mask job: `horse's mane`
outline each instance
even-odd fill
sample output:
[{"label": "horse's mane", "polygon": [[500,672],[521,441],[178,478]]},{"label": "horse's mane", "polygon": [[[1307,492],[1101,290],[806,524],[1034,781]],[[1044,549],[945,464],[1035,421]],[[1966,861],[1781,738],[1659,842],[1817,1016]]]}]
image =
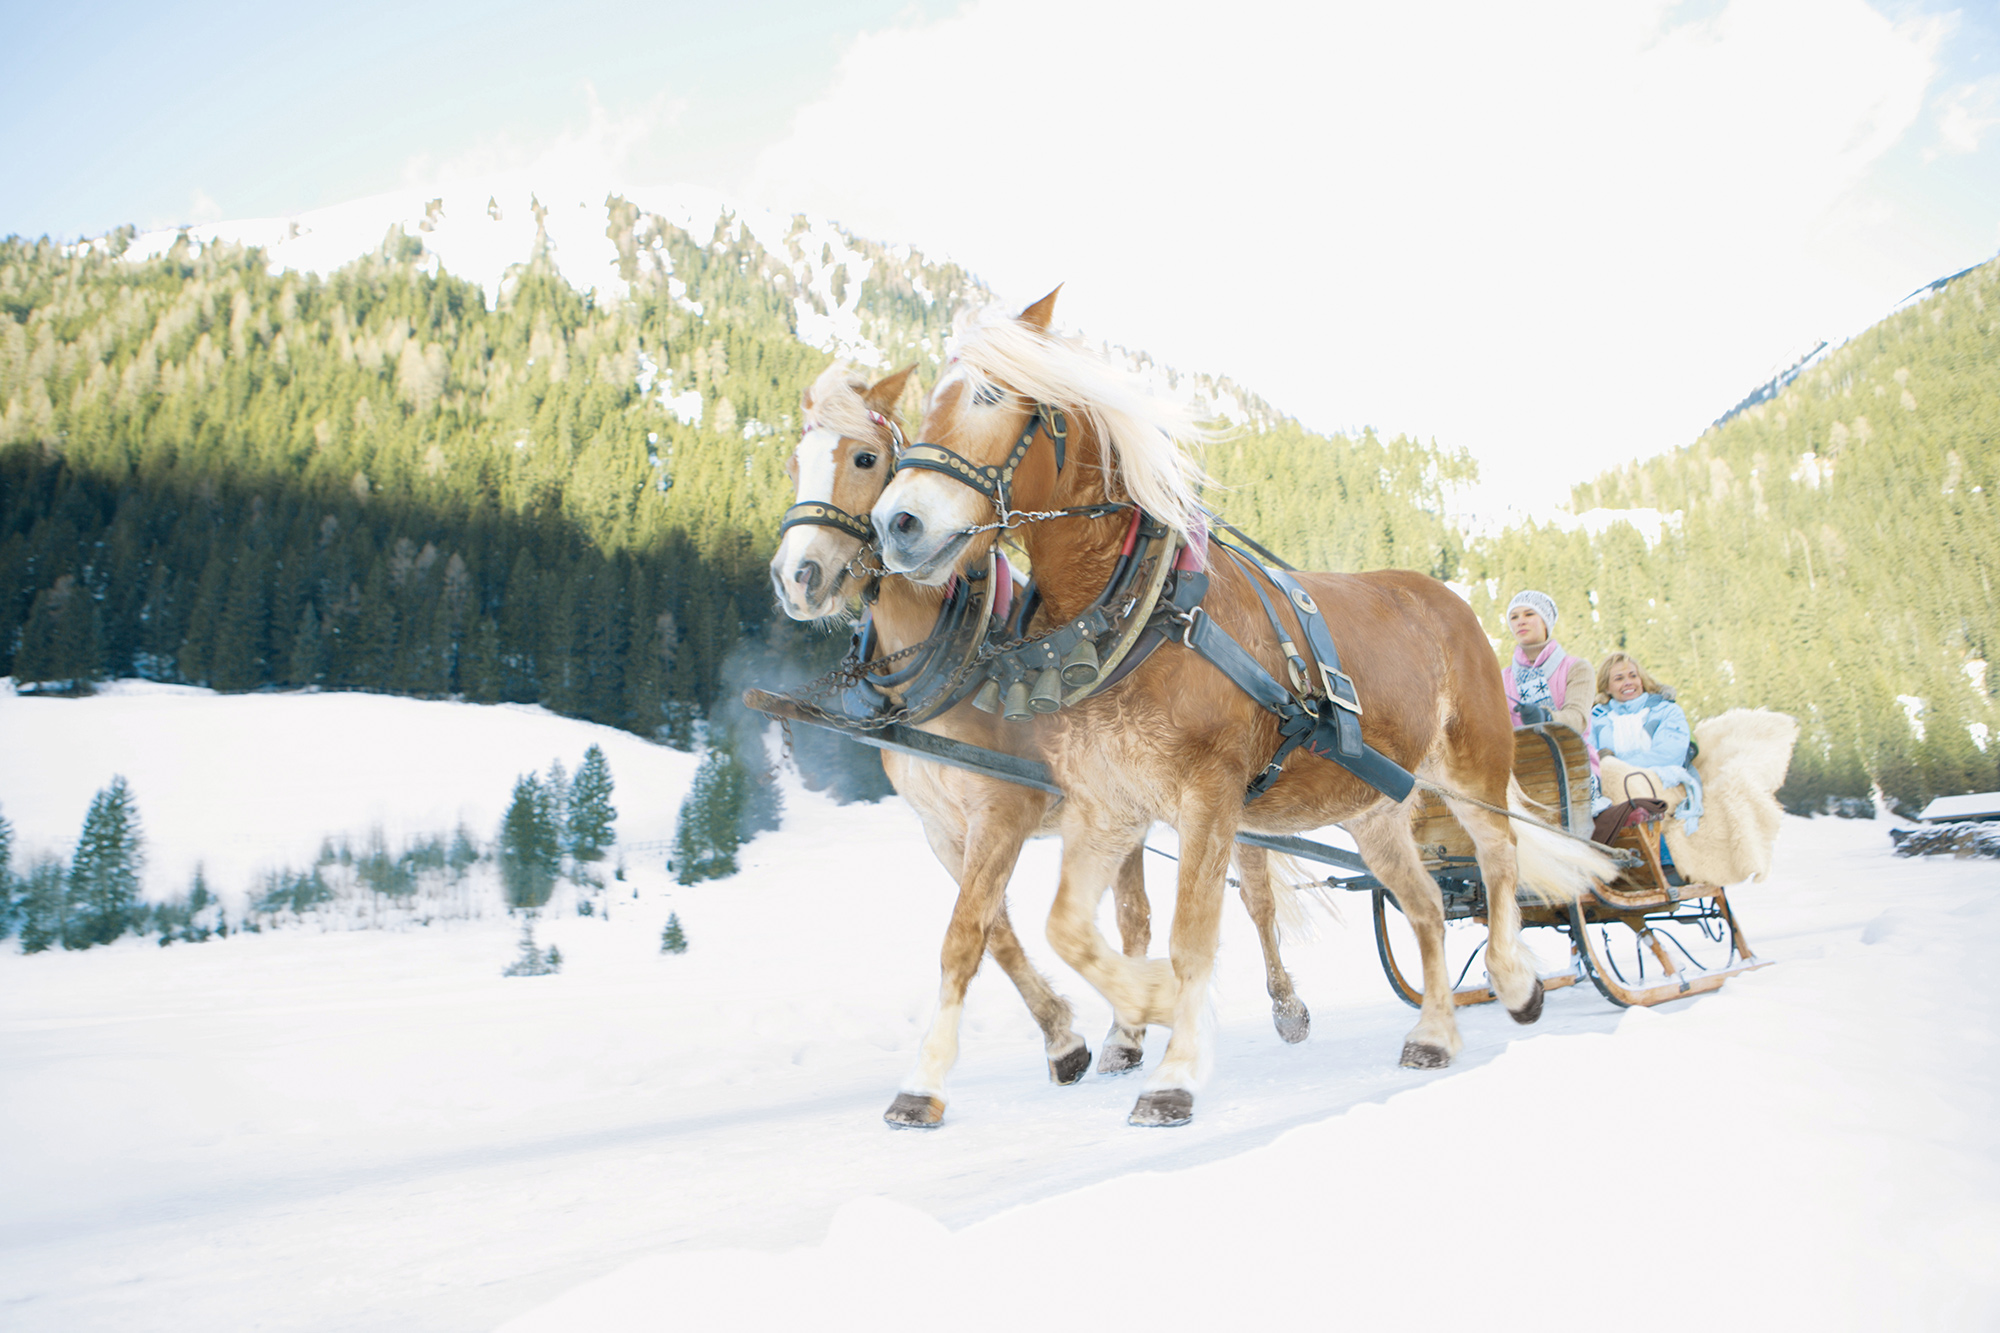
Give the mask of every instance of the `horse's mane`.
[{"label": "horse's mane", "polygon": [[1193,405],[1154,395],[1141,381],[1074,341],[1056,337],[997,308],[987,308],[962,321],[951,350],[977,390],[985,381],[998,381],[1019,394],[1055,406],[1068,415],[1088,420],[1108,452],[1107,492],[1114,498],[1129,498],[1182,537],[1187,537],[1206,474],[1190,450],[1214,438]]},{"label": "horse's mane", "polygon": [[877,419],[862,394],[871,386],[872,380],[861,368],[846,360],[836,360],[817,377],[808,392],[813,407],[805,414],[805,429],[821,428],[830,429],[845,437],[865,440],[875,437]]}]

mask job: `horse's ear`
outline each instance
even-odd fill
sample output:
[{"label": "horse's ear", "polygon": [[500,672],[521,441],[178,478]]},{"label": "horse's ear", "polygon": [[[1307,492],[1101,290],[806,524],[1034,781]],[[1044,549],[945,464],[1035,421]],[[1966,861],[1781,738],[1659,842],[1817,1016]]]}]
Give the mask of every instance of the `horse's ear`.
[{"label": "horse's ear", "polygon": [[886,415],[894,411],[909,378],[916,368],[915,362],[886,377],[865,391],[863,397],[872,410]]},{"label": "horse's ear", "polygon": [[1020,320],[1046,332],[1052,325],[1055,302],[1061,288],[1060,283],[1058,287],[1023,311]]}]

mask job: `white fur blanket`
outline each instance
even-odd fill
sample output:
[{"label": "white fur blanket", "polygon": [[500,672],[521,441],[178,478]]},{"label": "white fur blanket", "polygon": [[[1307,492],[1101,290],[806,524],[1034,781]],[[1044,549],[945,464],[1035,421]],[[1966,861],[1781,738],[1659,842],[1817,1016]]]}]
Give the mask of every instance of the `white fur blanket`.
[{"label": "white fur blanket", "polygon": [[[1774,794],[1784,781],[1798,733],[1798,723],[1789,715],[1761,709],[1735,709],[1697,724],[1693,734],[1700,751],[1692,766],[1702,779],[1705,806],[1698,835],[1689,837],[1678,818],[1668,820],[1663,834],[1675,864],[1688,882],[1728,886],[1767,875],[1782,813]],[[1626,773],[1643,772],[1607,756],[1602,763],[1601,789],[1615,801],[1624,799]],[[1654,780],[1671,809],[1677,807],[1685,792],[1678,786],[1666,787]],[[1641,781],[1632,783],[1633,794],[1647,794]]]}]

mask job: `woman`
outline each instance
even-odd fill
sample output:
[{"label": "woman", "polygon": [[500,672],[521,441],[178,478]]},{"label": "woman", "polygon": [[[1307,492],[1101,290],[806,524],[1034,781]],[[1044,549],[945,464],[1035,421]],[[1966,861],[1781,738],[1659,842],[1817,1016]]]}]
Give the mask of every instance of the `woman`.
[{"label": "woman", "polygon": [[[1517,645],[1512,662],[1502,673],[1516,726],[1554,722],[1567,725],[1589,740],[1588,710],[1591,693],[1591,673],[1587,661],[1569,656],[1551,636],[1559,614],[1553,599],[1543,592],[1529,590],[1518,593],[1508,605],[1507,623]],[[1594,751],[1590,756],[1593,771],[1598,763]]]},{"label": "woman", "polygon": [[[1676,812],[1688,834],[1696,833],[1702,811],[1701,779],[1688,767],[1690,728],[1685,713],[1628,653],[1616,652],[1603,659],[1597,674],[1597,704],[1590,712],[1590,740],[1602,758],[1617,763],[1602,770],[1606,795],[1617,800],[1625,796],[1624,777],[1634,769],[1650,775],[1659,794],[1674,786],[1685,787],[1685,799]],[[1633,794],[1653,795],[1635,790]]]}]

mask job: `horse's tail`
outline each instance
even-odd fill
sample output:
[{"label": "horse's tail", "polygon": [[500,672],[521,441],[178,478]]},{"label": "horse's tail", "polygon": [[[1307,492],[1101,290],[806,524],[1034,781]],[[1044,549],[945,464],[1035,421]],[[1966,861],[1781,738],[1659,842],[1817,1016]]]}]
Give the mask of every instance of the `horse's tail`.
[{"label": "horse's tail", "polygon": [[1319,876],[1300,859],[1287,854],[1268,852],[1269,880],[1282,940],[1309,942],[1318,937],[1318,920],[1311,909],[1316,908],[1336,922],[1341,920],[1340,908],[1323,877]]},{"label": "horse's tail", "polygon": [[[1515,833],[1518,879],[1522,896],[1554,904],[1565,904],[1580,898],[1596,884],[1610,881],[1619,873],[1613,858],[1593,845],[1564,835],[1523,819],[1512,820]],[[1530,803],[1517,779],[1511,776],[1508,785],[1508,808],[1519,814],[1531,814]]]}]

